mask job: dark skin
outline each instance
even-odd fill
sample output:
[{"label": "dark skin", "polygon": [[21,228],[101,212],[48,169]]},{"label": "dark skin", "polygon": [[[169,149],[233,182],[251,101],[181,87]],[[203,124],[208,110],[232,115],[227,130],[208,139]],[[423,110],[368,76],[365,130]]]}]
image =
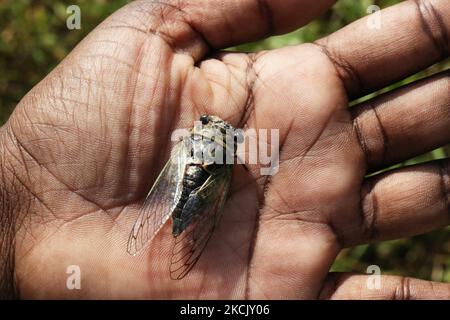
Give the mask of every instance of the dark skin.
[{"label": "dark skin", "polygon": [[[56,69],[24,97],[7,123],[0,129],[2,228],[2,251],[4,295],[8,295],[13,272],[17,293],[23,298],[282,298],[296,299],[333,298],[450,298],[450,285],[394,276],[382,276],[381,289],[369,290],[366,285],[367,275],[329,274],[329,269],[340,249],[368,242],[411,236],[447,226],[450,219],[450,166],[448,160],[396,170],[366,180],[365,174],[450,143],[450,79],[448,71],[404,87],[349,110],[349,101],[397,81],[449,57],[450,5],[448,0],[407,1],[383,11],[381,30],[369,29],[364,18],[317,42],[253,54],[220,52],[223,48],[295,29],[324,13],[335,1],[279,0],[201,1],[134,2],[118,11],[93,31]],[[257,168],[235,174],[233,189],[221,223],[196,267],[182,281],[171,281],[168,271],[171,232],[169,223],[145,252],[133,258],[126,253],[126,242],[142,201],[170,154],[170,133],[177,128],[189,128],[201,114],[216,115],[239,127],[280,129],[280,171],[268,180],[259,176]],[[66,289],[66,268],[71,265],[80,265],[82,290]]]}]

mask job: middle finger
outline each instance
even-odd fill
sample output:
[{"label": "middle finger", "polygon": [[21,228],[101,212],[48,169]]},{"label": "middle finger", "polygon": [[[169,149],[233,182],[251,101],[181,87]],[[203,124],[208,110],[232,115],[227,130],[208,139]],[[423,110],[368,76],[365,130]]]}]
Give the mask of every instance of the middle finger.
[{"label": "middle finger", "polygon": [[450,142],[450,114],[449,110],[450,102],[450,71],[444,72],[368,101],[351,109],[355,131],[358,137],[360,147],[364,150],[368,172],[373,171],[406,160],[434,149]]}]

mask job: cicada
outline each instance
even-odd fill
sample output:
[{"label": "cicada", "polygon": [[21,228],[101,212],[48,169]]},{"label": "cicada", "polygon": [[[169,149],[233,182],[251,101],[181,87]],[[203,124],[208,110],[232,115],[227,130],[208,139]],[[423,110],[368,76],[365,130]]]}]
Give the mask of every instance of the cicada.
[{"label": "cicada", "polygon": [[201,255],[219,222],[230,188],[233,164],[236,157],[236,147],[243,139],[241,132],[235,129],[227,122],[215,116],[201,115],[199,125],[193,127],[190,133],[175,145],[170,158],[162,170],[148,194],[140,211],[129,238],[127,251],[134,256],[145,247],[156,235],[170,218],[172,225],[173,246],[170,264],[170,278],[175,279],[181,279],[187,275],[199,259]]}]

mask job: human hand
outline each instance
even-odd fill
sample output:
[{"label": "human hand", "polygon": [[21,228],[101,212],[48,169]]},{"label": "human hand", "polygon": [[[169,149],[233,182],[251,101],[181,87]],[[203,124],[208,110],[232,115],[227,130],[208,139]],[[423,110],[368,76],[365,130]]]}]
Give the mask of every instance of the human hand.
[{"label": "human hand", "polygon": [[[121,9],[99,26],[47,77],[24,98],[0,132],[1,161],[2,251],[4,258],[4,288],[10,289],[7,276],[14,276],[17,290],[22,298],[310,298],[450,298],[450,285],[398,277],[383,277],[380,290],[368,290],[365,276],[328,274],[330,266],[341,248],[369,242],[411,236],[448,225],[450,217],[450,173],[448,160],[396,170],[367,179],[364,175],[450,142],[449,75],[447,71],[349,109],[349,101],[390,84],[449,56],[450,6],[447,0],[407,1],[382,12],[382,29],[368,29],[365,18],[315,43],[252,54],[221,52],[222,48],[299,28],[325,11],[335,1],[277,0],[200,1],[136,1]],[[235,125],[280,130],[280,172],[268,179],[261,179],[257,170],[250,170],[251,177],[236,179],[220,225],[195,268],[180,282],[168,277],[167,256],[170,249],[170,228],[165,228],[144,253],[132,258],[126,251],[128,236],[144,198],[168,157],[172,130],[189,127],[203,113],[220,116]],[[78,264],[82,273],[82,290],[68,290],[66,268]]]}]

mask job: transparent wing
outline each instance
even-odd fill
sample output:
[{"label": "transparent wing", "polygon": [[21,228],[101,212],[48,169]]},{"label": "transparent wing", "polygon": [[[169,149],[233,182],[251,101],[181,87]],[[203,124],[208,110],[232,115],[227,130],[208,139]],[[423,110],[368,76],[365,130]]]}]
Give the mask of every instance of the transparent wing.
[{"label": "transparent wing", "polygon": [[131,255],[135,255],[147,245],[155,236],[171,215],[178,201],[181,194],[182,184],[184,174],[189,150],[189,139],[184,139],[175,146],[172,152],[171,156],[155,182],[146,198],[131,232],[128,243],[127,250]]},{"label": "transparent wing", "polygon": [[179,280],[186,276],[199,259],[220,219],[225,202],[228,194],[231,178],[231,168],[224,168],[224,171],[217,175],[209,178],[201,188],[190,196],[183,209],[183,213],[187,215],[194,215],[191,222],[184,232],[174,239],[170,269],[170,275],[172,279]]}]

